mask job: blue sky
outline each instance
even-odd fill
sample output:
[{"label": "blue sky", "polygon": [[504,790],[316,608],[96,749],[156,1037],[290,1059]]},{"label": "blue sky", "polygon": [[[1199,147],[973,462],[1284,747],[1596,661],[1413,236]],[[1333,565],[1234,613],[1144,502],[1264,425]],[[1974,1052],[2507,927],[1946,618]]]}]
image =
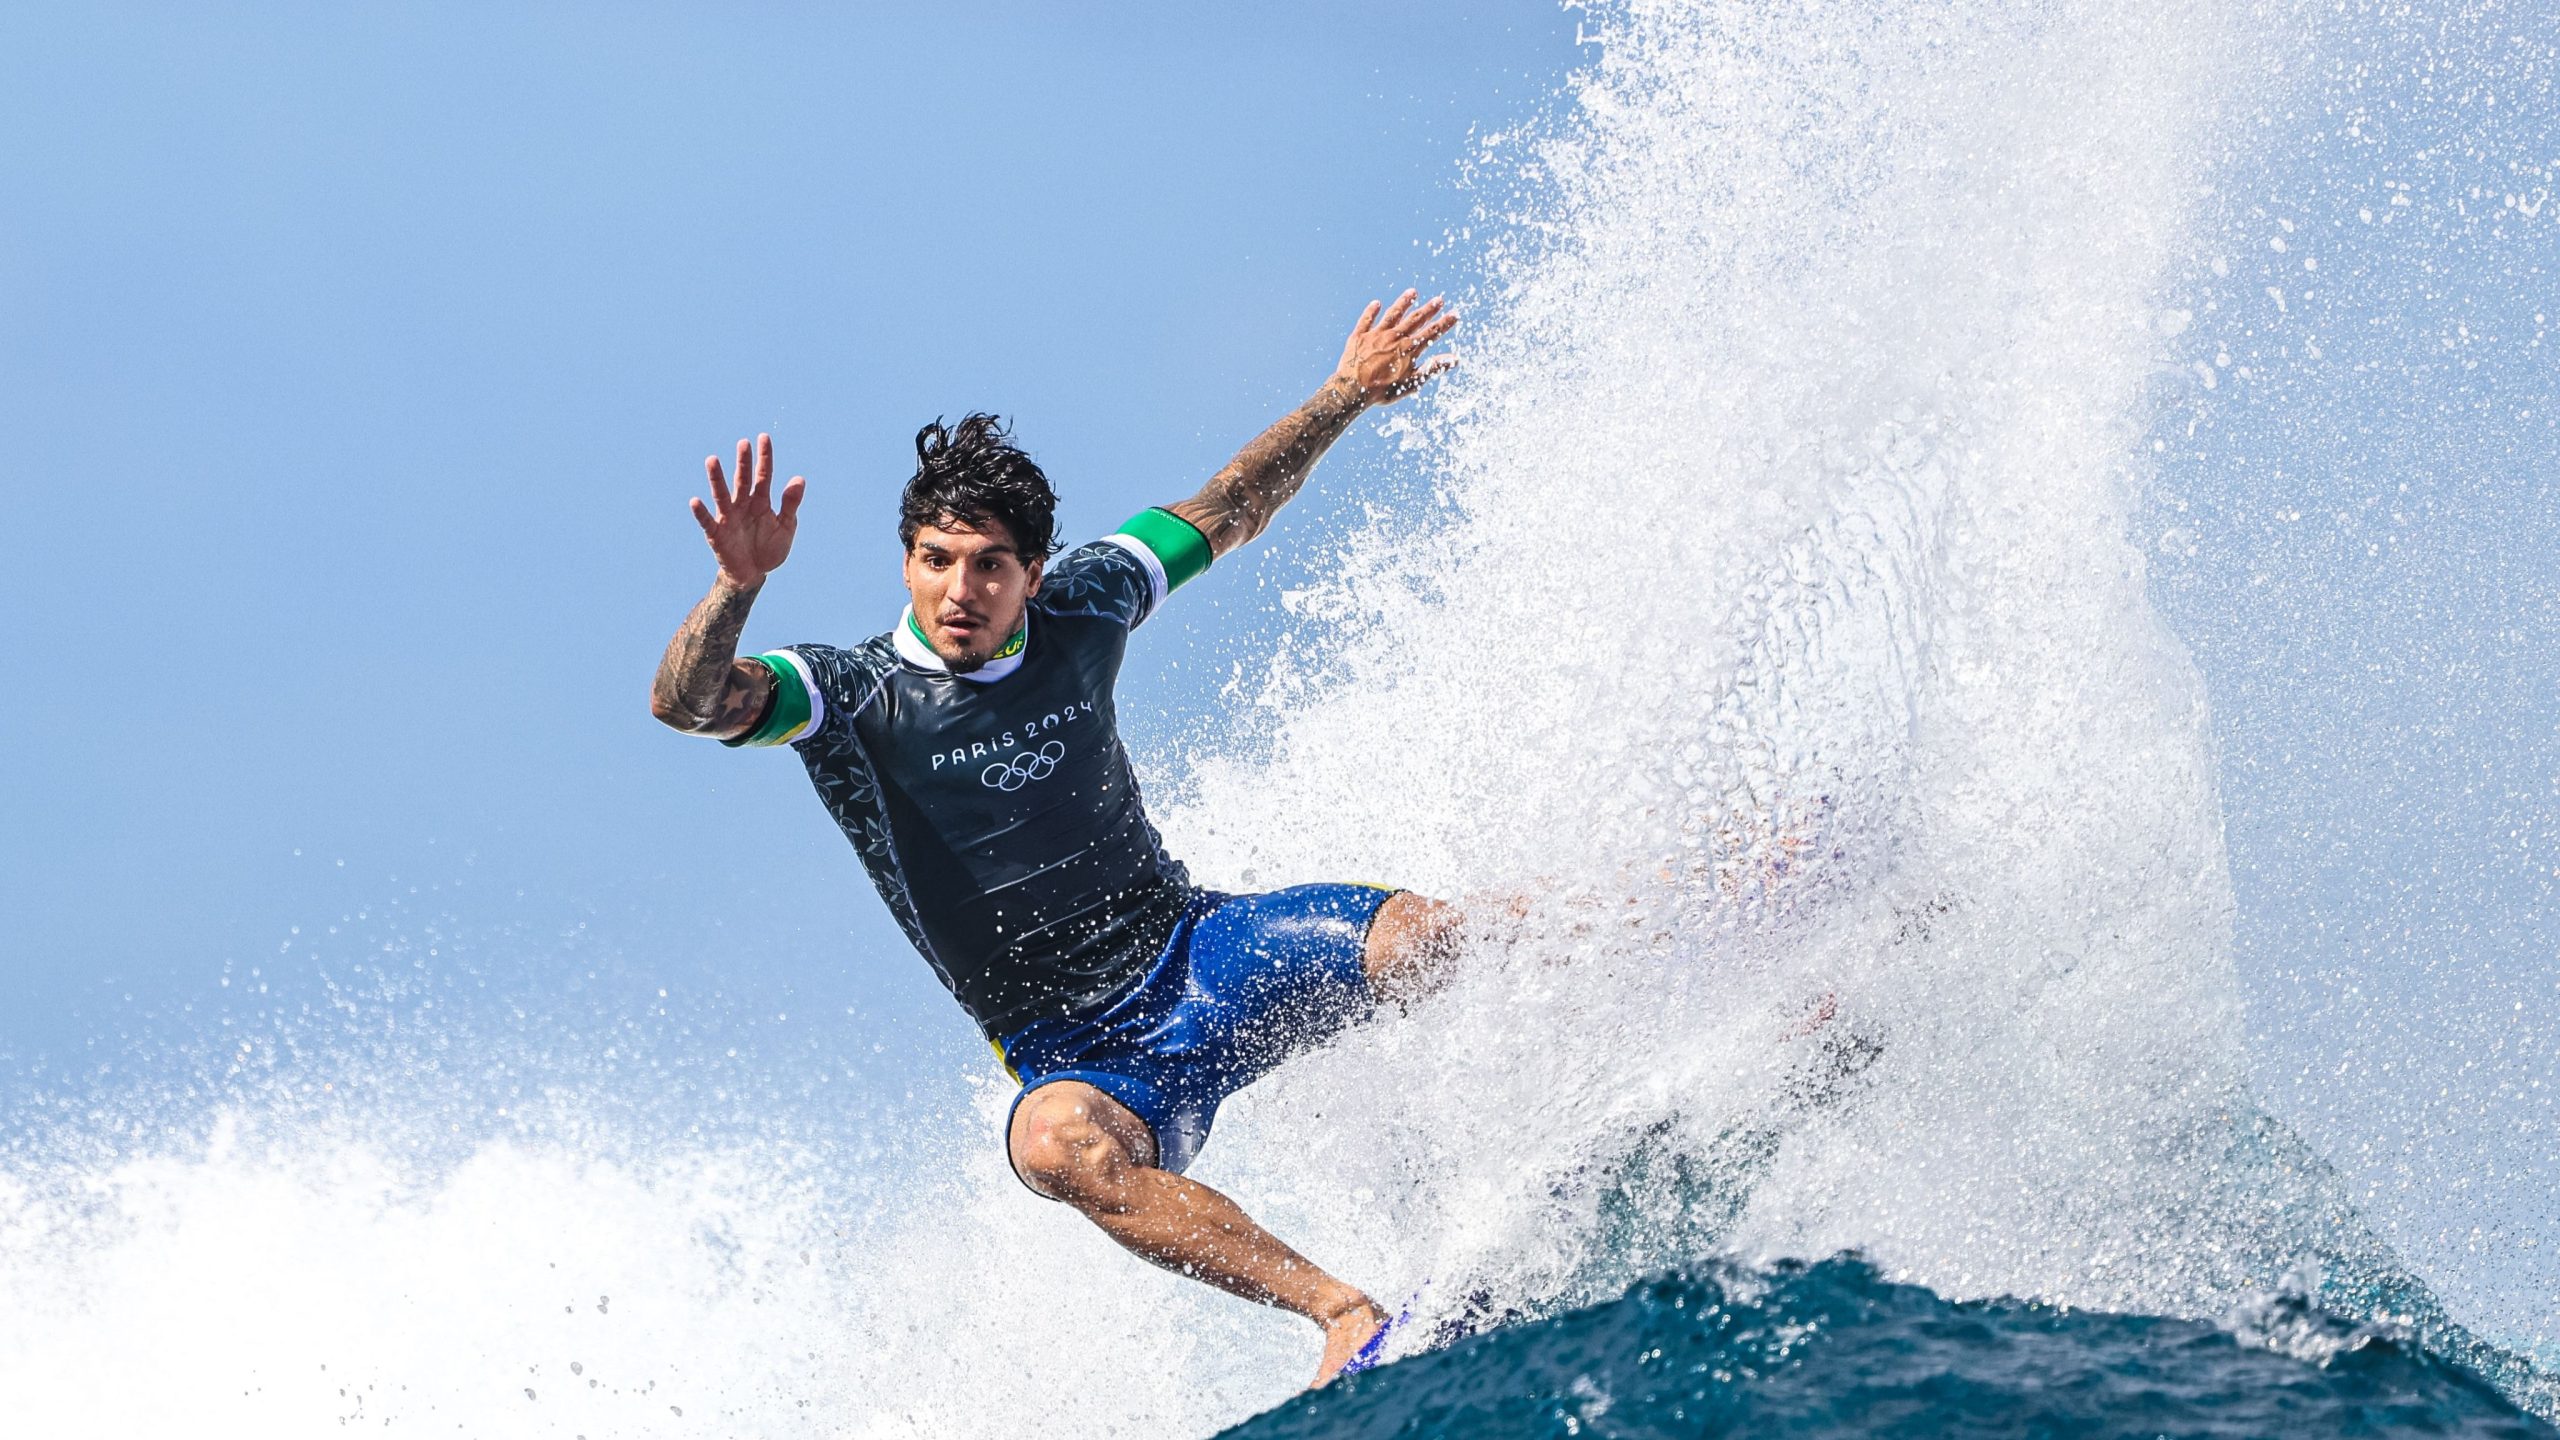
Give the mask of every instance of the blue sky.
[{"label": "blue sky", "polygon": [[[759,606],[750,642],[849,638],[883,629],[899,604],[890,508],[920,422],[978,407],[1005,412],[1062,486],[1070,535],[1184,493],[1323,377],[1359,304],[1398,285],[1455,279],[1435,243],[1468,217],[1455,166],[1470,130],[1530,114],[1584,58],[1572,15],[1544,4],[839,7],[499,6],[16,7],[0,20],[0,421],[22,466],[0,591],[45,676],[1,712],[0,887],[10,961],[0,979],[0,1069],[43,1085],[200,1043],[212,1014],[325,1002],[322,975],[435,974],[523,1009],[591,987],[608,1009],[669,984],[741,1013],[855,1009],[860,1034],[948,1045],[966,1025],[892,931],[792,764],[676,740],[644,708],[657,650],[711,573],[685,505],[705,455],[761,429],[811,485],[798,554]],[[1382,446],[1358,435],[1278,544],[1203,581],[1188,641],[1147,646],[1128,678],[1158,724],[1204,707],[1210,636],[1345,505]]]}]

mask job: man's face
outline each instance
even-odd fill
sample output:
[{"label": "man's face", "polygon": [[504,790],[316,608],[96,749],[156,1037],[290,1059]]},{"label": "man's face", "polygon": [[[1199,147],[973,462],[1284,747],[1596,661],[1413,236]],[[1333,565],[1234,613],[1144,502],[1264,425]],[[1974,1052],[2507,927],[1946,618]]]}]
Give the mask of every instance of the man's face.
[{"label": "man's face", "polygon": [[1027,599],[1038,591],[1043,561],[1024,562],[1001,522],[990,522],[984,531],[934,526],[920,527],[906,553],[903,570],[914,612],[931,648],[955,674],[979,669],[1020,630]]}]

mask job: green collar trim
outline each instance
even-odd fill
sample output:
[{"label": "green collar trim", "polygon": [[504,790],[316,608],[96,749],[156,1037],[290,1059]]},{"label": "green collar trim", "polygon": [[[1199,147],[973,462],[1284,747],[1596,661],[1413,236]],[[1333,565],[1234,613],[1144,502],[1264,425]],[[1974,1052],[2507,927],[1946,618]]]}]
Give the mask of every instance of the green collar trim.
[{"label": "green collar trim", "polygon": [[[1027,626],[1017,629],[1005,645],[989,658],[989,663],[1019,657],[1027,646]],[[928,650],[932,649],[930,641],[910,606],[906,616],[907,628],[917,641],[924,644]]]}]

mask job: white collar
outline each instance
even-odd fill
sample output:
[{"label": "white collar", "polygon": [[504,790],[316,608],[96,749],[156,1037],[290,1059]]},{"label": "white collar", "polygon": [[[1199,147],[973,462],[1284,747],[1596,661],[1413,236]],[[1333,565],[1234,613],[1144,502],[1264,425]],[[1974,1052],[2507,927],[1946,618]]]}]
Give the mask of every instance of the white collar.
[{"label": "white collar", "polygon": [[[893,644],[902,660],[920,669],[936,674],[952,674],[947,663],[923,640],[911,604],[893,631]],[[991,659],[976,670],[958,674],[957,678],[979,684],[990,684],[1008,677],[1019,668],[1027,654],[1027,634],[1029,626],[1029,612],[1026,606],[1022,635],[1025,643],[1011,653]]]}]

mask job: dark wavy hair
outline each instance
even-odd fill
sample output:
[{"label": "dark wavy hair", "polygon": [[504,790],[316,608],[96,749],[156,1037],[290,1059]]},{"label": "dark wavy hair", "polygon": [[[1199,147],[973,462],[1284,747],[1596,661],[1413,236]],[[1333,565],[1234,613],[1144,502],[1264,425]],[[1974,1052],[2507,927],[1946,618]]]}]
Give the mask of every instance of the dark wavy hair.
[{"label": "dark wavy hair", "polygon": [[903,489],[899,531],[902,545],[910,549],[921,527],[962,528],[986,534],[990,520],[1001,524],[1024,564],[1047,558],[1061,548],[1055,538],[1056,493],[1032,457],[1012,443],[1010,428],[994,414],[971,413],[955,426],[946,427],[939,418],[916,433],[917,471]]}]

